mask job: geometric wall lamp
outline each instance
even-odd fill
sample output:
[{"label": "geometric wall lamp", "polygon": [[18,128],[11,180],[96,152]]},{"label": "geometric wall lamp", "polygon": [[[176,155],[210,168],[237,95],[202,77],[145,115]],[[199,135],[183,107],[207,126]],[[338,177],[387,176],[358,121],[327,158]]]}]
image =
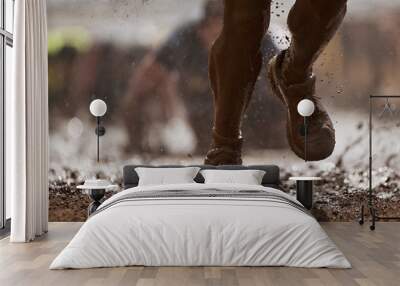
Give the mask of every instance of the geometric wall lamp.
[{"label": "geometric wall lamp", "polygon": [[[367,206],[370,214],[371,220],[370,230],[375,230],[375,225],[376,221],[381,220],[399,220],[400,217],[385,217],[378,215],[375,204],[373,199],[374,195],[374,191],[372,183],[373,159],[373,105],[373,101],[383,100],[387,101],[382,112],[379,117],[381,117],[387,112],[389,112],[391,116],[395,115],[395,110],[391,106],[389,100],[395,98],[400,99],[400,95],[370,95],[369,98],[369,163],[368,174],[369,180]],[[360,208],[360,214],[359,223],[360,225],[364,224],[365,208],[365,203],[363,202]]]}]

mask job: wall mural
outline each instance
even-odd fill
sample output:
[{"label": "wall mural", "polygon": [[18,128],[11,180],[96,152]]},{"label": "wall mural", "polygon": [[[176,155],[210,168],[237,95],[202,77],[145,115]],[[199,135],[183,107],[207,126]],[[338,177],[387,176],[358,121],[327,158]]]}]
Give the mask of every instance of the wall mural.
[{"label": "wall mural", "polygon": [[[368,180],[368,111],[370,94],[400,94],[400,39],[396,37],[400,21],[400,2],[390,0],[354,0],[349,3],[346,14],[344,1],[333,1],[327,9],[325,0],[310,9],[305,1],[272,1],[258,0],[238,9],[243,1],[232,0],[225,6],[226,24],[221,37],[224,8],[221,0],[108,0],[104,1],[86,0],[62,1],[48,0],[49,58],[50,161],[50,221],[85,221],[89,199],[75,187],[88,178],[96,177],[108,178],[118,185],[122,182],[122,166],[126,164],[192,164],[211,163],[276,164],[281,167],[283,188],[294,195],[295,187],[288,177],[300,175],[321,176],[322,180],[316,183],[314,214],[321,221],[350,221],[356,219],[361,202],[367,198]],[[373,171],[374,198],[381,215],[400,216],[399,166],[400,98],[374,102]],[[108,107],[101,123],[107,130],[100,142],[100,163],[97,162],[96,120],[88,110],[93,99],[103,99]],[[308,138],[307,153],[304,148],[304,118],[297,113],[297,96],[312,98],[319,103],[307,122]],[[268,15],[272,16],[267,33],[263,34]],[[320,11],[325,16],[316,18],[311,11]]]}]

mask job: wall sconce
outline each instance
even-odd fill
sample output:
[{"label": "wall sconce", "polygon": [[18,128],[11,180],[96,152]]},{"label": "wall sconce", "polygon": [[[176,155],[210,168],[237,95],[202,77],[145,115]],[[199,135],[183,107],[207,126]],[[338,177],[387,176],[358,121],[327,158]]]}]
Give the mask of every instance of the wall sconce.
[{"label": "wall sconce", "polygon": [[307,134],[308,128],[307,123],[308,125],[307,118],[309,117],[313,114],[315,110],[315,106],[314,102],[308,99],[303,99],[298,103],[297,110],[300,115],[304,117],[304,127],[303,125],[300,131],[301,133],[304,137],[305,142],[304,143],[304,148],[305,160],[307,163]]},{"label": "wall sconce", "polygon": [[91,103],[89,108],[92,115],[96,117],[97,122],[97,126],[95,130],[95,134],[97,135],[97,161],[98,163],[100,158],[99,149],[100,141],[100,137],[105,135],[106,131],[105,127],[100,125],[100,120],[105,114],[107,110],[107,106],[105,102],[104,101],[99,99],[94,99]]}]

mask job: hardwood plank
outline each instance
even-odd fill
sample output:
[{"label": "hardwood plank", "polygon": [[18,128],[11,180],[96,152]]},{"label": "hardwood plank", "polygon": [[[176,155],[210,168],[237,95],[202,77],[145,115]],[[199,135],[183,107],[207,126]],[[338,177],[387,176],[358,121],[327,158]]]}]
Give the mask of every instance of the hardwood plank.
[{"label": "hardwood plank", "polygon": [[312,286],[329,285],[390,286],[399,285],[398,276],[400,272],[400,223],[379,223],[375,232],[370,232],[367,226],[360,226],[354,223],[322,223],[323,228],[348,258],[352,264],[353,268],[348,270],[336,269],[311,269],[276,267],[134,267],[95,269],[50,271],[48,267],[57,254],[62,250],[82,225],[81,223],[51,223],[49,233],[31,244],[10,244],[7,239],[0,240],[0,286],[15,286],[22,285],[37,286],[108,285],[167,286],[219,286],[224,285],[235,286],[298,285]]}]

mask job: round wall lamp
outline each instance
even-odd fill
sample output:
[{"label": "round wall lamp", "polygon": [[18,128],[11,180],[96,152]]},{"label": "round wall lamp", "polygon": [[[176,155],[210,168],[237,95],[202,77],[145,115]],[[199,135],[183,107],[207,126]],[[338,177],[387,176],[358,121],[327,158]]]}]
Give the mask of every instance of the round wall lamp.
[{"label": "round wall lamp", "polygon": [[92,115],[96,117],[100,117],[104,116],[107,110],[107,106],[106,104],[103,100],[99,99],[96,99],[92,101],[89,108]]},{"label": "round wall lamp", "polygon": [[304,118],[304,124],[301,128],[300,132],[303,137],[304,135],[304,151],[305,161],[307,161],[307,140],[308,122],[307,118],[311,116],[315,111],[315,106],[314,102],[308,99],[303,99],[298,103],[297,110],[300,115]]},{"label": "round wall lamp", "polygon": [[100,150],[99,152],[100,146],[100,137],[105,135],[106,131],[105,127],[101,125],[101,117],[102,117],[106,114],[107,110],[107,106],[105,102],[103,100],[99,99],[94,99],[90,104],[90,108],[89,106],[90,112],[91,114],[96,117],[97,125],[95,131],[96,136],[97,134],[97,162],[101,161],[100,160]]},{"label": "round wall lamp", "polygon": [[301,116],[305,117],[309,117],[310,116],[314,113],[315,109],[315,105],[312,100],[306,99],[304,99],[300,101],[297,107],[298,112]]}]

